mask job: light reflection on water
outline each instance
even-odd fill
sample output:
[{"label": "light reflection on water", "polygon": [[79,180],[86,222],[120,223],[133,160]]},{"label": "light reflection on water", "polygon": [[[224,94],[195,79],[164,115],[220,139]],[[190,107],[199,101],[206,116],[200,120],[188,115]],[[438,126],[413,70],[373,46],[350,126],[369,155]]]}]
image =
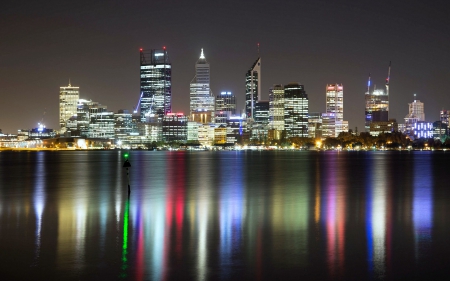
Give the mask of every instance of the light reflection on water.
[{"label": "light reflection on water", "polygon": [[[163,280],[186,279],[190,280],[271,279],[296,279],[300,277],[319,280],[334,279],[395,279],[405,274],[404,269],[411,267],[409,276],[442,276],[445,267],[429,272],[424,265],[415,269],[413,265],[434,259],[448,260],[450,250],[433,245],[433,241],[442,241],[449,230],[445,206],[435,211],[433,198],[435,190],[440,190],[442,206],[449,205],[448,193],[442,189],[449,179],[443,164],[447,155],[436,153],[402,153],[228,152],[213,153],[159,152],[131,152],[130,184],[132,196],[127,197],[127,181],[121,152],[66,152],[56,153],[41,152],[37,153],[2,153],[0,171],[0,239],[5,242],[0,248],[0,260],[5,261],[0,268],[0,279],[29,279],[38,275],[41,279],[94,279],[99,276],[108,279]],[[414,260],[409,257],[409,253],[414,253]],[[17,257],[12,264],[11,256]]]},{"label": "light reflection on water", "polygon": [[414,227],[415,257],[417,263],[422,258],[424,258],[429,247],[430,240],[432,239],[433,215],[433,177],[431,171],[432,163],[430,154],[424,156],[422,161],[418,161],[414,163],[414,176],[413,199],[413,223]]}]

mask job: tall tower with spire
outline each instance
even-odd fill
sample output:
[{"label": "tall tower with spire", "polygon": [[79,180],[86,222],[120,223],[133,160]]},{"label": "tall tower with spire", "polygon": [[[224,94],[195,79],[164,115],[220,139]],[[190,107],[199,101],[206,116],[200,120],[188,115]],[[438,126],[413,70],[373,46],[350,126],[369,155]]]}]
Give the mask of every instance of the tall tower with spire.
[{"label": "tall tower with spire", "polygon": [[245,109],[247,118],[253,119],[254,115],[255,105],[257,101],[261,100],[261,58],[259,52],[259,42],[258,44],[258,57],[256,61],[252,65],[246,74],[246,84]]},{"label": "tall tower with spire", "polygon": [[[191,81],[190,86],[190,108],[191,120],[193,121],[197,118],[194,116],[202,116],[201,120],[206,120],[206,122],[211,122],[211,117],[214,116],[215,105],[214,100],[210,88],[210,65],[207,61],[202,48],[201,50],[201,54],[195,65],[195,70],[196,74]],[[207,118],[203,118],[204,116],[208,116]]]}]

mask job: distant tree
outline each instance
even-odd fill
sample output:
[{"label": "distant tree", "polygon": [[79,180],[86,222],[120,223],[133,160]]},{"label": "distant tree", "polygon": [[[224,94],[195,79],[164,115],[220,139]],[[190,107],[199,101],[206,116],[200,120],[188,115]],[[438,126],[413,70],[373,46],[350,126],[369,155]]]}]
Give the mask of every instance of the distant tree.
[{"label": "distant tree", "polygon": [[327,137],[323,143],[324,147],[329,149],[334,147],[335,148],[341,144],[339,140],[336,138],[331,137]]}]

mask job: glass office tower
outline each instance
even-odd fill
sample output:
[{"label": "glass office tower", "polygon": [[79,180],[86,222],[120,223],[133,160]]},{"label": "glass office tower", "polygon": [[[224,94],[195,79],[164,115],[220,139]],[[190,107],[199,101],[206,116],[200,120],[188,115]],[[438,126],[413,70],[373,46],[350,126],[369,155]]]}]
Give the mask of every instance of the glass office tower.
[{"label": "glass office tower", "polygon": [[141,122],[145,122],[147,117],[151,115],[156,116],[161,121],[164,115],[171,112],[171,64],[169,60],[168,54],[165,47],[161,50],[152,49],[148,51],[141,49],[140,52],[140,89],[141,93],[140,104],[140,118]]},{"label": "glass office tower", "polygon": [[64,87],[60,87],[59,102],[59,114],[60,132],[63,133],[67,131],[66,122],[71,118],[77,115],[77,106],[79,98],[79,87],[72,87],[69,81],[69,85]]},{"label": "glass office tower", "polygon": [[261,100],[261,58],[259,57],[253,64],[246,74],[246,89],[245,106],[246,114],[247,118],[254,118],[255,103],[259,100]]},{"label": "glass office tower", "polygon": [[286,137],[308,137],[308,115],[309,111],[308,102],[308,97],[304,89],[304,86],[297,83],[291,83],[284,86],[284,125],[286,132]]}]

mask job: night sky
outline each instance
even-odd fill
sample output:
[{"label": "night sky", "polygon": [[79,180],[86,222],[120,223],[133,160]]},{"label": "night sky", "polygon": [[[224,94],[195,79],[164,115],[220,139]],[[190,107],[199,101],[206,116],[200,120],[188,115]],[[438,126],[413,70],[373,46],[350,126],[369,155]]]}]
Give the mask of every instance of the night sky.
[{"label": "night sky", "polygon": [[44,121],[48,128],[58,129],[59,99],[59,87],[67,85],[70,77],[72,85],[80,87],[80,97],[100,102],[115,112],[119,109],[131,109],[136,106],[139,95],[139,48],[151,49],[166,46],[172,63],[172,107],[174,112],[189,113],[189,84],[194,75],[194,68],[202,47],[211,66],[211,88],[215,96],[224,90],[233,92],[238,97],[238,108],[243,109],[245,74],[257,57],[257,42],[261,44],[263,98],[268,99],[269,88],[274,84],[303,83],[310,100],[310,111],[325,112],[325,87],[327,83],[344,83],[344,118],[352,129],[364,130],[364,97],[368,75],[372,72],[372,83],[383,88],[390,60],[392,63],[390,97],[390,117],[402,123],[414,94],[425,104],[426,119],[431,122],[437,120],[441,109],[450,109],[450,98],[447,85],[450,81],[450,10],[445,1],[327,1],[323,0],[287,1],[153,1],[5,1],[0,10],[0,128],[5,133],[16,133],[18,129],[29,129],[37,126],[46,110]]}]

